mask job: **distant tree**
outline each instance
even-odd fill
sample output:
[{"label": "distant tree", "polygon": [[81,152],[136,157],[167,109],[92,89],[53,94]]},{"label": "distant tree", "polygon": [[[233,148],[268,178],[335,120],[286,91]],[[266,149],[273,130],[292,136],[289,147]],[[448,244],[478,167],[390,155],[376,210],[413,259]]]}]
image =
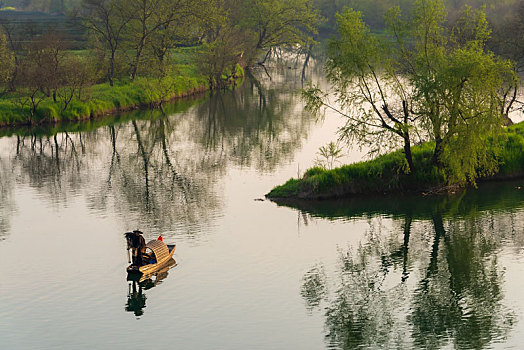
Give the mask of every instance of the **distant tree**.
[{"label": "distant tree", "polygon": [[98,41],[102,44],[103,48],[109,52],[109,68],[107,73],[107,77],[111,86],[114,86],[115,69],[116,55],[124,39],[125,28],[131,19],[123,10],[123,0],[82,0],[82,8],[76,15],[81,18],[85,27],[98,38]]},{"label": "distant tree", "polygon": [[16,77],[16,85],[17,89],[14,94],[13,99],[20,108],[21,114],[28,116],[29,123],[34,123],[37,109],[40,104],[47,97],[43,91],[42,86],[44,83],[42,79],[41,71],[37,65],[33,64],[28,60],[25,60],[20,63],[19,71]]},{"label": "distant tree", "polygon": [[199,59],[199,64],[202,70],[209,78],[209,83],[212,88],[220,88],[228,84],[228,80],[234,75],[236,65],[242,61],[244,53],[248,48],[249,37],[246,37],[246,33],[237,28],[227,25],[220,29],[217,35],[211,43],[204,45],[204,50]]},{"label": "distant tree", "polygon": [[[130,75],[132,80],[135,78],[138,72],[146,50],[152,50],[153,56],[157,58],[159,63],[163,63],[165,57],[169,50],[174,47],[176,41],[181,38],[185,38],[191,35],[191,31],[188,27],[188,21],[198,22],[198,18],[205,16],[204,9],[215,5],[214,1],[190,0],[131,0],[125,2],[123,9],[126,17],[131,19],[126,33],[130,46],[134,52],[134,56],[130,63],[131,69]],[[186,32],[182,32],[181,29],[186,29]]]},{"label": "distant tree", "polygon": [[12,55],[14,65],[12,70],[8,81],[6,81],[6,91],[11,91],[15,89],[14,83],[17,75],[20,59],[20,55],[22,51],[22,47],[21,42],[25,41],[24,35],[22,34],[20,29],[16,27],[13,23],[7,20],[0,20],[0,26],[2,30],[5,35],[4,37],[6,40],[6,47]]},{"label": "distant tree", "polygon": [[161,71],[165,68],[170,51],[186,40],[189,40],[192,35],[192,25],[198,21],[189,7],[182,10],[172,11],[165,15],[172,20],[165,20],[163,24],[154,32],[151,35],[148,48],[151,52],[151,56],[156,60],[156,64]]},{"label": "distant tree", "polygon": [[241,21],[241,27],[253,32],[256,39],[255,44],[256,50],[266,53],[261,63],[265,62],[272,48],[299,45],[311,42],[312,40],[311,35],[317,32],[317,28],[321,21],[320,13],[313,6],[311,0],[243,0],[241,9],[243,17]]},{"label": "distant tree", "polygon": [[54,102],[57,102],[56,92],[60,84],[62,68],[66,54],[66,45],[62,37],[53,31],[49,31],[43,35],[35,38],[29,43],[27,52],[23,59],[27,61],[26,64],[34,65],[36,70],[40,71],[40,76],[38,80],[40,83],[42,91],[48,97],[52,96]]},{"label": "distant tree", "polygon": [[524,0],[518,0],[511,8],[510,6],[511,12],[502,23],[496,23],[492,42],[491,43],[500,54],[513,60],[517,63],[519,72],[524,72],[524,20]]},{"label": "distant tree", "polygon": [[59,80],[57,85],[56,94],[58,101],[54,101],[59,103],[61,107],[61,111],[64,112],[69,106],[75,96],[80,100],[82,100],[84,90],[91,84],[93,76],[87,59],[78,57],[74,54],[68,54],[64,59],[59,70]]},{"label": "distant tree", "polygon": [[498,57],[485,49],[490,33],[484,12],[472,10],[466,7],[455,25],[448,29],[445,24],[447,15],[441,0],[416,0],[411,21],[403,21],[399,7],[390,8],[386,16],[386,32],[390,38],[384,39],[372,34],[361,18],[361,14],[350,9],[338,16],[338,28],[340,37],[329,44],[327,69],[328,77],[339,106],[328,103],[328,93],[316,87],[307,88],[304,95],[310,109],[317,112],[323,108],[331,108],[347,117],[347,125],[340,131],[346,139],[369,145],[375,151],[379,151],[381,146],[393,148],[402,140],[408,168],[414,170],[410,143],[413,135],[435,142],[433,163],[447,172],[449,181],[455,183],[474,182],[479,170],[486,174],[495,170],[494,155],[487,151],[489,137],[495,137],[502,128],[505,121],[502,111],[507,109],[506,101],[500,92],[518,83],[511,62]]}]

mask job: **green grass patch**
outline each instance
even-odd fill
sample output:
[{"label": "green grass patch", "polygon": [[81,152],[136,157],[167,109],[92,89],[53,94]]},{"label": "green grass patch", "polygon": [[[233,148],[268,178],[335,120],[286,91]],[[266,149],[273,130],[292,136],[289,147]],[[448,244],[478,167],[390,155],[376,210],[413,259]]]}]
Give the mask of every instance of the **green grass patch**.
[{"label": "green grass patch", "polygon": [[[415,166],[415,171],[411,173],[406,173],[407,166],[404,154],[399,150],[370,160],[342,166],[331,170],[315,167],[306,171],[302,178],[289,180],[285,184],[275,187],[266,196],[270,198],[317,198],[340,197],[360,194],[423,191],[447,185],[447,178],[445,172],[433,165],[431,161],[435,144],[429,143],[412,147],[413,158]],[[498,172],[488,178],[502,178],[524,176],[524,122],[506,128],[496,145],[500,150],[497,155],[498,167]]]},{"label": "green grass patch", "polygon": [[503,146],[498,157],[499,170],[496,176],[503,177],[512,177],[524,174],[524,122],[522,122],[511,126],[506,129],[503,137],[499,141]]},{"label": "green grass patch", "polygon": [[[199,70],[196,63],[196,56],[199,52],[197,48],[180,48],[174,51],[174,59],[178,62],[167,76],[161,79],[153,78],[139,77],[132,82],[123,80],[115,82],[113,88],[107,83],[94,85],[89,90],[89,98],[74,98],[64,111],[60,102],[54,102],[50,96],[41,102],[36,111],[33,121],[37,123],[61,122],[76,121],[137,106],[152,105],[168,101],[176,97],[190,94],[194,92],[208,89],[208,79]],[[11,126],[29,123],[29,108],[22,109],[13,96],[8,96],[0,99],[0,126]],[[78,51],[79,56],[85,51]]]},{"label": "green grass patch", "polygon": [[101,127],[116,125],[122,123],[127,123],[133,120],[154,120],[166,117],[165,116],[186,111],[192,106],[207,97],[206,96],[196,98],[191,98],[179,100],[175,102],[167,104],[163,107],[163,111],[156,109],[140,109],[120,114],[112,115],[85,121],[65,121],[61,123],[34,125],[30,127],[8,127],[0,129],[0,137],[11,136],[15,135],[22,136],[52,136],[65,131],[70,133],[79,132],[89,132],[97,129]]}]

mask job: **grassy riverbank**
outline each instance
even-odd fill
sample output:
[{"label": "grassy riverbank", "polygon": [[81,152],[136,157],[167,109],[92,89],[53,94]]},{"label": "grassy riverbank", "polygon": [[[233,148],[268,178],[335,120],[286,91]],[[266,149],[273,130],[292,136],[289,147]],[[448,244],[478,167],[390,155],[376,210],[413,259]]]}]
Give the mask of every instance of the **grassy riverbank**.
[{"label": "grassy riverbank", "polygon": [[[354,195],[374,193],[409,192],[427,192],[445,187],[447,183],[446,174],[431,163],[434,145],[428,143],[412,148],[413,156],[416,171],[410,174],[405,173],[406,166],[403,152],[397,151],[384,155],[372,160],[352,164],[329,170],[317,167],[312,168],[306,171],[302,178],[289,180],[284,184],[273,188],[266,196],[270,198],[302,198],[313,199],[343,197]],[[497,157],[499,168],[496,174],[480,179],[480,181],[495,179],[513,178],[524,175],[524,122],[507,128],[498,141],[501,147]]]},{"label": "grassy riverbank", "polygon": [[166,115],[186,112],[191,107],[205,100],[208,95],[204,93],[178,100],[165,104],[161,110],[156,108],[138,109],[124,113],[105,115],[95,119],[72,121],[65,121],[58,123],[50,123],[27,126],[17,126],[0,128],[0,137],[10,137],[14,136],[25,137],[48,137],[63,133],[88,132],[98,129],[102,127],[115,126],[122,123],[128,123],[134,120],[151,120],[164,119]]},{"label": "grassy riverbank", "polygon": [[[80,97],[76,94],[65,110],[60,102],[54,102],[51,96],[45,97],[39,104],[34,115],[31,116],[29,105],[22,105],[23,100],[12,93],[0,99],[0,127],[7,127],[23,125],[78,121],[96,118],[105,115],[147,106],[154,106],[182,97],[193,95],[210,89],[208,77],[201,73],[196,63],[199,52],[194,48],[180,48],[175,54],[176,64],[169,74],[161,79],[153,78],[138,77],[133,81],[126,80],[116,81],[114,86],[110,86],[109,83],[97,84],[85,89]],[[233,75],[237,78],[242,78],[244,74],[242,67],[237,67],[237,71]]]}]

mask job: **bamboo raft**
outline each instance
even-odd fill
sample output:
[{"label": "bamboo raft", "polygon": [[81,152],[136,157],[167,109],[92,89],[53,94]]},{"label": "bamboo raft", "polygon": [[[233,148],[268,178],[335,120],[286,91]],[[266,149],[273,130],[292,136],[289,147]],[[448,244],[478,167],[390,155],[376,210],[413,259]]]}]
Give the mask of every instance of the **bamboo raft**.
[{"label": "bamboo raft", "polygon": [[144,255],[146,258],[146,262],[149,262],[141,266],[134,265],[132,264],[128,266],[127,271],[129,273],[134,273],[151,274],[163,267],[169,263],[174,259],[172,258],[176,248],[176,245],[166,245],[163,241],[157,240],[150,240],[146,245],[146,252]]}]

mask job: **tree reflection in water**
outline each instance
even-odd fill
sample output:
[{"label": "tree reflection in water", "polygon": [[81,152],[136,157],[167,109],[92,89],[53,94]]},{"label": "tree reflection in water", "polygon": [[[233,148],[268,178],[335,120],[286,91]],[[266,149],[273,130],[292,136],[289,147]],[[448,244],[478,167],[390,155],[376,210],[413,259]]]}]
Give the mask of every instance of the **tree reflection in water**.
[{"label": "tree reflection in water", "polygon": [[304,278],[303,284],[301,290],[301,295],[304,299],[306,301],[306,305],[309,311],[311,311],[315,308],[319,306],[322,300],[326,297],[327,293],[327,285],[326,281],[327,277],[324,266],[322,265],[316,265],[307,272]]},{"label": "tree reflection in water", "polygon": [[[243,87],[230,93],[214,95],[204,103],[198,106],[198,114],[201,120],[199,124],[203,128],[195,130],[200,144],[209,152],[219,152],[224,162],[243,167],[248,167],[252,166],[261,171],[273,171],[277,165],[292,157],[296,150],[307,136],[314,119],[308,114],[297,108],[301,103],[295,86],[298,82],[292,78],[284,79],[280,82],[260,80],[254,77],[246,80]],[[285,74],[293,73],[284,69]]]},{"label": "tree reflection in water", "polygon": [[[196,104],[185,101],[165,108],[166,115],[157,110],[136,111],[122,116],[118,122],[101,121],[65,126],[59,131],[54,127],[44,130],[16,130],[17,138],[11,137],[9,146],[0,152],[0,160],[21,183],[27,184],[39,191],[46,200],[55,205],[66,204],[74,194],[85,193],[90,207],[93,211],[104,213],[111,207],[122,216],[127,228],[131,225],[139,225],[144,232],[167,232],[167,237],[183,232],[195,237],[212,223],[222,210],[223,202],[220,183],[231,166],[249,166],[264,171],[273,171],[276,165],[291,156],[301,144],[315,119],[296,107],[302,103],[284,78],[280,82],[259,80],[252,78],[235,91],[215,94]],[[12,181],[7,177],[2,177],[2,195],[7,201],[9,185],[3,186],[3,182]]]},{"label": "tree reflection in water", "polygon": [[9,166],[8,162],[4,159],[0,158],[0,241],[4,240],[9,232],[10,228],[10,218],[12,214],[15,210],[15,205],[13,196],[14,180],[13,174]]},{"label": "tree reflection in water", "polygon": [[[416,348],[433,349],[449,346],[462,349],[482,349],[504,339],[516,321],[514,312],[505,305],[503,290],[504,280],[504,268],[499,261],[500,252],[508,245],[522,245],[523,236],[521,219],[523,198],[521,194],[509,194],[514,188],[509,184],[486,192],[450,198],[432,198],[426,205],[416,201],[404,206],[404,215],[399,215],[399,207],[396,215],[389,219],[377,214],[368,214],[369,228],[365,239],[358,247],[341,250],[337,277],[324,278],[321,270],[313,269],[305,275],[301,293],[308,309],[318,304],[317,290],[326,290],[328,283],[335,292],[325,297],[326,339],[331,346],[344,349],[361,348]],[[328,217],[329,210],[324,207],[319,216]],[[315,211],[308,207],[309,214],[315,217]],[[363,210],[354,207],[348,211],[358,212]],[[322,281],[324,287],[310,281]],[[341,216],[339,208],[333,216]],[[482,195],[490,199],[480,199]]]},{"label": "tree reflection in water", "polygon": [[[445,342],[447,337],[452,337],[455,345],[460,348],[482,349],[495,340],[503,338],[514,322],[514,317],[511,311],[503,305],[503,269],[498,262],[497,252],[501,247],[500,235],[491,226],[493,217],[467,218],[459,221],[447,222],[446,230],[441,217],[437,216],[433,219],[435,229],[435,236],[430,261],[423,275],[413,296],[413,310],[409,320],[413,327],[413,336],[416,345],[426,348],[437,348]],[[505,220],[498,215],[495,220]]]}]

